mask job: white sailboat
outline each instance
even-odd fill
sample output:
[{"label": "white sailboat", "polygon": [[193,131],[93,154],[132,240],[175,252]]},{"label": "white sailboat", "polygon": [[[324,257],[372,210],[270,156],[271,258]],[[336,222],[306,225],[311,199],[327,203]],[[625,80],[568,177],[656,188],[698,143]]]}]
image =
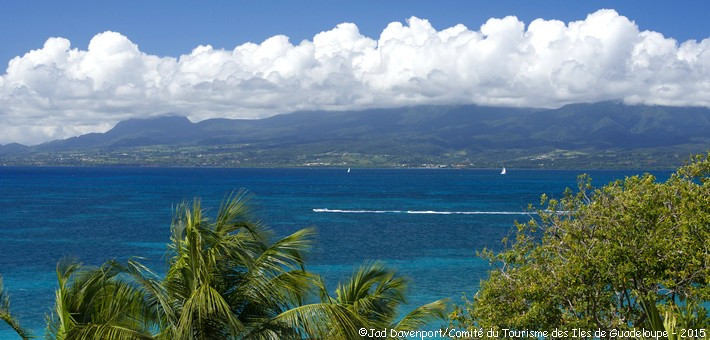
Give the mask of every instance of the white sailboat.
[{"label": "white sailboat", "polygon": [[505,167],[503,167],[500,174],[503,175],[505,175],[507,172]]},{"label": "white sailboat", "polygon": [[350,173],[351,169],[349,167],[347,170],[347,173]]}]

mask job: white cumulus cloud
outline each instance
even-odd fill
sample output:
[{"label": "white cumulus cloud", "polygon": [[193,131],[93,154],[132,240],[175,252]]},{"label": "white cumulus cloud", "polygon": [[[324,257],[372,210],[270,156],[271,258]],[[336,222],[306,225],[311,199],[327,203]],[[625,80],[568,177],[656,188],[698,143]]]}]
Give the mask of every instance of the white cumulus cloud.
[{"label": "white cumulus cloud", "polygon": [[43,47],[11,59],[4,74],[0,75],[0,144],[15,142],[31,144],[96,131],[104,131],[120,120],[135,117],[148,117],[173,112],[186,114],[194,121],[212,117],[255,118],[292,111],[315,109],[337,110],[408,105],[472,103],[486,105],[556,107],[569,103],[621,99],[629,103],[710,106],[710,40],[678,42],[657,32],[639,30],[634,22],[612,10],[599,10],[578,22],[536,19],[527,25],[513,16],[490,19],[475,31],[461,24],[438,31],[426,20],[412,17],[406,23],[394,22],[388,25],[376,40],[362,35],[355,24],[345,23],[296,44],[280,34],[259,43],[246,43],[227,50],[202,45],[176,58],[145,54],[126,36],[116,32],[102,32],[93,37],[86,50],[76,48],[65,38],[48,38]]}]

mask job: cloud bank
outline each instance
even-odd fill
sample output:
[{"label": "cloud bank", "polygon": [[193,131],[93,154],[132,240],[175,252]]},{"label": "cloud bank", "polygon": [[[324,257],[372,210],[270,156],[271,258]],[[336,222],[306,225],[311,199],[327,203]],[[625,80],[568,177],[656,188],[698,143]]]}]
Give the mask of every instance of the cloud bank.
[{"label": "cloud bank", "polygon": [[0,76],[0,144],[18,142],[30,144],[108,129],[119,120],[175,112],[187,114],[194,121],[212,117],[255,118],[292,111],[315,109],[336,110],[423,104],[452,104],[469,103],[504,106],[557,107],[568,103],[620,99],[628,103],[710,106],[710,40],[678,42],[657,32],[639,30],[636,24],[613,10],[599,10],[581,21],[569,22],[537,19],[527,25],[513,16],[490,19],[476,31],[461,24],[438,31],[426,20],[412,17],[405,24],[394,22],[388,25],[377,40],[362,35],[355,24],[345,23],[294,45],[285,35],[274,36],[260,43],[244,43],[229,51],[200,45],[178,58],[148,55],[121,33],[107,31],[94,36],[86,50],[74,48],[66,38],[49,38],[42,47],[10,60],[5,73]]}]

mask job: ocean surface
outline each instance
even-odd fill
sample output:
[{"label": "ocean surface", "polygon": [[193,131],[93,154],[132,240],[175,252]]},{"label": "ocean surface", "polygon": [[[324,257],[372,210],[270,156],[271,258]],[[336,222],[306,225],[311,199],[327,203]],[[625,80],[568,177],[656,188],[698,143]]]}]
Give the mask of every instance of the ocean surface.
[{"label": "ocean surface", "polygon": [[[529,203],[538,204],[542,192],[558,198],[566,187],[576,188],[576,176],[585,172],[590,174],[597,186],[643,172],[634,170],[614,171],[525,170],[509,169],[507,175],[500,175],[500,169],[463,170],[443,169],[354,169],[349,173],[344,169],[230,169],[208,168],[90,168],[86,167],[46,168],[0,167],[0,273],[11,298],[11,309],[23,326],[32,330],[35,335],[43,335],[44,321],[53,306],[57,261],[64,256],[76,256],[85,264],[98,265],[108,259],[124,260],[134,256],[146,257],[145,263],[159,273],[165,270],[165,254],[173,206],[197,196],[213,214],[226,194],[243,187],[253,193],[254,215],[282,236],[308,226],[316,226],[318,233],[316,247],[309,255],[307,268],[324,276],[329,285],[333,286],[365,261],[383,261],[411,278],[410,307],[447,297],[458,303],[463,295],[472,296],[490,268],[474,254],[485,247],[501,250],[501,239],[514,231],[514,221],[528,221],[525,209]],[[0,322],[0,339],[14,338],[8,327]],[[654,172],[663,181],[671,172]]]}]

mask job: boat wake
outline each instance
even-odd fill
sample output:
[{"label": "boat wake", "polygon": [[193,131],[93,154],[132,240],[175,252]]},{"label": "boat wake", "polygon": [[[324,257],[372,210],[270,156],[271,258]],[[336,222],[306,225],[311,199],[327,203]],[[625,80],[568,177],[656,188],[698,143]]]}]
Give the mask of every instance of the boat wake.
[{"label": "boat wake", "polygon": [[362,214],[426,214],[449,215],[525,215],[536,214],[533,212],[525,212],[503,211],[442,211],[420,210],[346,210],[322,208],[315,208],[312,212],[321,213],[339,213]]}]

